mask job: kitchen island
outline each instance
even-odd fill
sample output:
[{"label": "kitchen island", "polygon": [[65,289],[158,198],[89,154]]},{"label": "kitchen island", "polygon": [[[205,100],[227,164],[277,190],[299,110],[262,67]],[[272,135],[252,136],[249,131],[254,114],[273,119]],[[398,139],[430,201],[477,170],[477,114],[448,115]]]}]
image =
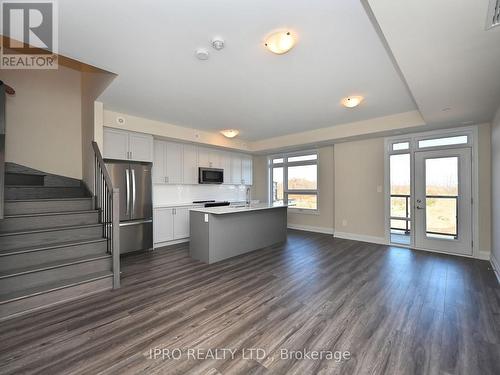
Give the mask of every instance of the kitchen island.
[{"label": "kitchen island", "polygon": [[211,264],[229,258],[285,241],[287,225],[287,207],[282,205],[276,206],[265,204],[256,204],[248,206],[232,206],[201,208],[194,208],[190,210],[190,257]]}]

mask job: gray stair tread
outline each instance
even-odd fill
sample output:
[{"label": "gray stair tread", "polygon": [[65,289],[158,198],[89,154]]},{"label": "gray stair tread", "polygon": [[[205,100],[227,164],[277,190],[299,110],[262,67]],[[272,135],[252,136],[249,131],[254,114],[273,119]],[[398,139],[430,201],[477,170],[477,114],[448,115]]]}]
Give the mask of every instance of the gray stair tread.
[{"label": "gray stair tread", "polygon": [[101,223],[97,223],[95,224],[85,224],[81,225],[63,226],[54,227],[54,226],[49,227],[45,228],[34,229],[30,230],[16,231],[0,232],[0,237],[7,236],[20,235],[36,233],[50,232],[54,231],[67,230],[83,228],[99,227],[103,227]]},{"label": "gray stair tread", "polygon": [[6,203],[27,202],[40,202],[38,201],[46,202],[69,201],[86,200],[90,200],[94,198],[90,197],[83,197],[63,198],[41,198],[21,199],[10,199],[5,200]]},{"label": "gray stair tread", "polygon": [[56,261],[40,264],[30,266],[3,272],[0,272],[0,279],[36,272],[43,270],[58,268],[74,264],[83,263],[90,261],[102,259],[111,258],[111,254],[104,253],[101,255],[89,255],[71,259]]},{"label": "gray stair tread", "polygon": [[12,293],[0,294],[0,304],[10,302],[24,298],[42,294],[48,292],[66,288],[109,277],[112,277],[112,270],[102,272],[94,273],[79,277],[68,279],[66,279],[55,282],[42,285],[32,288],[30,288]]},{"label": "gray stair tread", "polygon": [[47,250],[51,249],[60,248],[71,246],[82,245],[91,243],[95,243],[104,242],[108,239],[101,237],[93,239],[86,240],[68,241],[62,242],[45,245],[41,244],[37,245],[20,248],[3,250],[0,250],[0,257],[3,256],[16,254],[21,253],[39,251]]},{"label": "gray stair tread", "polygon": [[98,210],[79,210],[77,211],[56,211],[52,212],[34,213],[21,214],[9,215],[4,216],[4,219],[15,218],[39,217],[47,216],[64,215],[80,214],[93,213],[97,213],[100,211]]}]

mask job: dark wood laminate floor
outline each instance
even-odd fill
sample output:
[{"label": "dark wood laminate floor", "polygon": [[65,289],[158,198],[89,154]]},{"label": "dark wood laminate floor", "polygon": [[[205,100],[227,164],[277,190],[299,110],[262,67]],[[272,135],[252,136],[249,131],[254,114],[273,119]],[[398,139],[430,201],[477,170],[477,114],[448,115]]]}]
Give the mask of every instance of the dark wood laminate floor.
[{"label": "dark wood laminate floor", "polygon": [[[500,289],[487,262],[337,239],[327,235],[290,231],[287,243],[209,266],[192,260],[187,256],[187,244],[152,253],[129,256],[123,262],[123,286],[120,290],[102,293],[82,300],[0,324],[0,374],[46,374],[220,374],[365,374],[500,374]],[[180,360],[149,359],[149,351],[152,347],[194,349],[236,349],[235,359],[189,360],[185,351]],[[349,351],[352,358],[338,363],[333,360],[280,360],[280,349],[299,350]],[[243,359],[241,348],[263,348],[267,355],[265,359]]]}]

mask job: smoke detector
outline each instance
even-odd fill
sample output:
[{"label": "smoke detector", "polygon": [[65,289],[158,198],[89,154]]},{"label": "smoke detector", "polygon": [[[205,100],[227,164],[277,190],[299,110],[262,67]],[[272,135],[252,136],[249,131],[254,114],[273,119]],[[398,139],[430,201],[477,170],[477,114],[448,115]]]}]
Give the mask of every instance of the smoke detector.
[{"label": "smoke detector", "polygon": [[224,39],[217,37],[212,40],[212,46],[215,50],[219,51],[223,49],[225,45]]},{"label": "smoke detector", "polygon": [[200,60],[208,60],[209,56],[209,54],[207,50],[202,48],[198,48],[195,53],[196,57]]}]

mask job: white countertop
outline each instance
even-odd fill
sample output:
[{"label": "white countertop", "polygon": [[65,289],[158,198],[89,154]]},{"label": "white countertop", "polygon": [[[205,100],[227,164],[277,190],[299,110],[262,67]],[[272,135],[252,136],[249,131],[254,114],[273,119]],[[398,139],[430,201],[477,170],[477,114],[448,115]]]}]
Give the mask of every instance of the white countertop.
[{"label": "white countertop", "polygon": [[[171,203],[156,205],[152,208],[157,209],[165,208],[178,207],[203,207],[205,203],[198,203],[186,202],[184,203],[181,202],[177,203]],[[231,205],[240,204],[245,204],[245,201],[229,201]]]},{"label": "white countertop", "polygon": [[286,205],[275,205],[263,203],[258,204],[253,204],[249,207],[232,205],[234,206],[207,207],[193,208],[190,210],[193,211],[200,212],[210,214],[226,214],[247,212],[263,210],[272,209],[282,208],[286,208]]}]

